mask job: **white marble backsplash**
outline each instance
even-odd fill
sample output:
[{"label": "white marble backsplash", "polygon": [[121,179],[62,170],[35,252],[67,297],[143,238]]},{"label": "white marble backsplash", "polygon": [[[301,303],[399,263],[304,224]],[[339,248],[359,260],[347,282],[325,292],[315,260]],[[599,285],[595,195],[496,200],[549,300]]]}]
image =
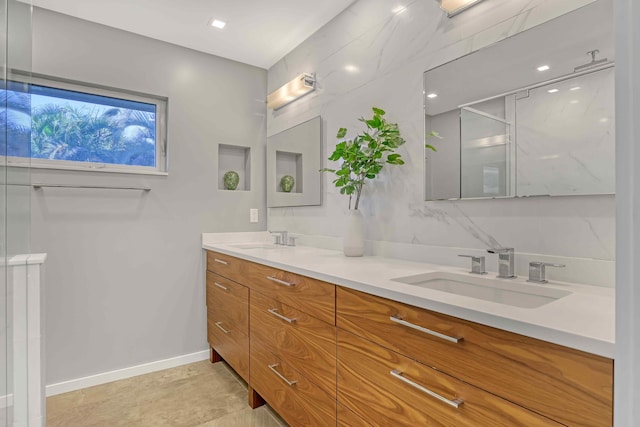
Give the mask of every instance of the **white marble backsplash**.
[{"label": "white marble backsplash", "polygon": [[[514,246],[517,252],[537,257],[572,258],[582,260],[580,270],[589,271],[595,285],[613,286],[613,267],[615,240],[615,198],[611,196],[595,196],[423,202],[423,71],[588,4],[594,0],[532,0],[526,1],[488,0],[451,19],[441,12],[436,1],[413,0],[405,3],[406,10],[398,15],[391,12],[399,3],[382,0],[359,0],[271,68],[268,73],[268,91],[272,91],[301,72],[316,72],[318,82],[318,90],[278,111],[268,110],[267,133],[272,135],[318,115],[323,117],[324,148],[323,159],[327,158],[336,145],[335,134],[340,127],[347,127],[352,135],[361,130],[357,117],[369,114],[372,105],[386,110],[388,119],[398,123],[407,142],[400,151],[406,163],[403,167],[387,166],[377,180],[366,185],[361,206],[366,225],[366,236],[377,248],[403,248],[404,254],[419,254],[425,247],[436,248],[428,253],[453,255],[461,251],[483,251],[490,246]],[[286,229],[294,233],[323,237],[327,242],[341,236],[348,201],[332,184],[333,178],[328,174],[324,177],[323,205],[315,207],[273,208],[268,209],[268,229]]]}]

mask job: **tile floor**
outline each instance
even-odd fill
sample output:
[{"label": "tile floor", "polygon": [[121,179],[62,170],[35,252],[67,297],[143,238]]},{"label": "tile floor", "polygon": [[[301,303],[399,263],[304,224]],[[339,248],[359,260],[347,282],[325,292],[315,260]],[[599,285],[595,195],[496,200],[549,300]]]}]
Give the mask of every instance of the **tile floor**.
[{"label": "tile floor", "polygon": [[47,398],[47,427],[133,426],[138,427],[164,426],[181,427],[286,427],[285,423],[267,405],[253,410],[247,405],[247,385],[224,363],[211,364],[207,360],[170,369],[54,396]]}]

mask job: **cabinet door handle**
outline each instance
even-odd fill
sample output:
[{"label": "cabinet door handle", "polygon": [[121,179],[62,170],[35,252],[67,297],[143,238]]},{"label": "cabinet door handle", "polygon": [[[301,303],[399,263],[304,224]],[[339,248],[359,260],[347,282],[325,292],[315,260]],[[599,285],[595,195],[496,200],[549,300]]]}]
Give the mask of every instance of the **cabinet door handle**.
[{"label": "cabinet door handle", "polygon": [[271,308],[267,310],[268,312],[282,320],[283,320],[289,323],[293,323],[296,322],[297,319],[293,318],[289,318],[277,312],[277,309],[273,308]]},{"label": "cabinet door handle", "polygon": [[228,292],[229,290],[228,288],[220,284],[221,283],[214,282],[214,285],[223,290]]},{"label": "cabinet door handle", "polygon": [[228,265],[228,262],[215,258],[214,257],[214,261],[221,264],[226,265]]},{"label": "cabinet door handle", "polygon": [[389,319],[393,322],[397,323],[402,325],[422,332],[445,340],[454,343],[458,343],[464,339],[461,337],[453,337],[446,335],[440,333],[406,321],[396,316],[391,316]]},{"label": "cabinet door handle", "polygon": [[295,285],[294,283],[287,282],[283,280],[270,276],[266,276],[267,279],[279,284],[290,287],[296,286]]},{"label": "cabinet door handle", "polygon": [[403,377],[403,373],[397,370],[393,370],[389,372],[392,376],[413,387],[433,397],[446,404],[455,408],[459,408],[464,402],[460,399],[455,399],[451,400],[444,397],[426,388],[421,385],[414,382],[404,376]]},{"label": "cabinet door handle", "polygon": [[216,326],[226,334],[230,333],[232,331],[228,330],[227,330],[223,327],[220,325],[224,322],[216,322],[215,325]]},{"label": "cabinet door handle", "polygon": [[268,365],[268,368],[272,371],[287,384],[287,385],[292,386],[297,383],[297,380],[289,380],[275,369],[275,368],[279,366],[279,364],[271,364],[273,365]]}]

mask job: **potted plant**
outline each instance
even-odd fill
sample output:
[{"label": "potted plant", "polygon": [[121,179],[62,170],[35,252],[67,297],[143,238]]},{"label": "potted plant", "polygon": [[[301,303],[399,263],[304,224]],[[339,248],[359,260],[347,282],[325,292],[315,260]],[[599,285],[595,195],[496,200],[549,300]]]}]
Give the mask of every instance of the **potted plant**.
[{"label": "potted plant", "polygon": [[[396,149],[406,142],[401,136],[397,124],[388,122],[384,117],[386,112],[374,106],[372,119],[359,118],[366,126],[366,130],[350,140],[344,140],[337,145],[329,160],[342,162],[339,169],[325,168],[321,171],[335,173],[336,179],[332,182],[340,189],[340,193],[349,195],[349,210],[350,214],[344,239],[344,252],[346,256],[362,256],[364,251],[364,235],[362,217],[359,207],[363,188],[367,180],[375,179],[383,168],[385,164],[400,165],[404,164],[400,154],[396,153]],[[347,128],[340,128],[337,134],[337,138],[344,139],[347,133]],[[355,202],[352,209],[352,200],[355,195]]]}]

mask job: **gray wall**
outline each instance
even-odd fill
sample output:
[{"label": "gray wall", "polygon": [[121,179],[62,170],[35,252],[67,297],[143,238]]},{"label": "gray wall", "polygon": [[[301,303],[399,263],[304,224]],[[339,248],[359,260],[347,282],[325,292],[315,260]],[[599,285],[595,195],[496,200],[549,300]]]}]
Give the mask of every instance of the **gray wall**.
[{"label": "gray wall", "polygon": [[[115,190],[47,189],[32,192],[32,251],[48,253],[45,279],[46,295],[47,384],[53,383],[207,349],[203,265],[200,241],[202,232],[233,231],[257,231],[265,229],[264,166],[266,74],[265,70],[190,50],[40,9],[35,9],[33,24],[33,72],[169,97],[169,177],[41,170],[33,170],[32,181],[64,184],[145,185],[152,187],[151,193]],[[217,143],[252,146],[252,191],[232,193],[217,189]],[[259,224],[249,224],[249,208],[260,208]]]}]

